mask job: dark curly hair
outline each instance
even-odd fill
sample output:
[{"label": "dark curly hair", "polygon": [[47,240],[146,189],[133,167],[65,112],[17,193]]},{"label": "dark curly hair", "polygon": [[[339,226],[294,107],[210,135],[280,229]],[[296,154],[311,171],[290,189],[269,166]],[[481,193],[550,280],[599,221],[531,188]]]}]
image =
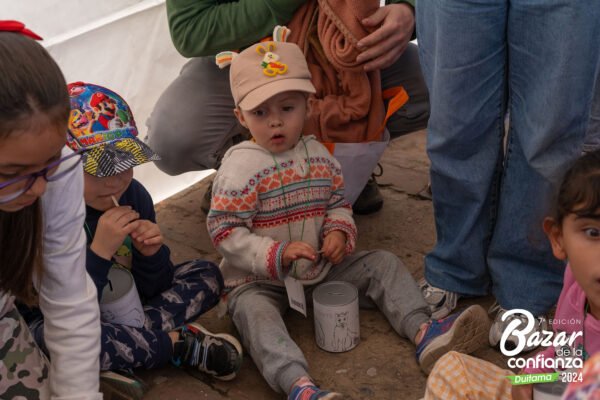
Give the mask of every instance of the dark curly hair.
[{"label": "dark curly hair", "polygon": [[585,154],[575,161],[565,174],[560,185],[556,198],[555,205],[552,216],[559,225],[568,214],[573,213],[581,217],[598,216],[600,207],[600,150]]}]

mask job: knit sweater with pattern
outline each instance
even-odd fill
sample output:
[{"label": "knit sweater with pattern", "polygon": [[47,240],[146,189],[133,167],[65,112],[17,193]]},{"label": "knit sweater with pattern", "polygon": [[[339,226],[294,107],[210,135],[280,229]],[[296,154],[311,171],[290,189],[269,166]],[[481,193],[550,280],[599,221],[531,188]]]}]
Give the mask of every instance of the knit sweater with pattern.
[{"label": "knit sweater with pattern", "polygon": [[346,246],[347,254],[354,250],[357,234],[350,205],[343,197],[343,180],[339,163],[313,136],[301,138],[295,148],[275,155],[252,141],[243,142],[229,149],[224,158],[213,183],[213,194],[210,211],[207,218],[208,230],[214,245],[223,257],[220,267],[224,277],[226,288],[230,290],[252,281],[262,281],[283,286],[282,280],[289,273],[306,285],[320,282],[328,272],[330,265],[325,258],[319,256],[315,262],[304,259],[297,260],[294,270],[288,271],[282,266],[282,254],[291,241],[303,241],[309,244],[316,250],[320,249],[325,235],[334,230],[343,231],[347,236]]}]

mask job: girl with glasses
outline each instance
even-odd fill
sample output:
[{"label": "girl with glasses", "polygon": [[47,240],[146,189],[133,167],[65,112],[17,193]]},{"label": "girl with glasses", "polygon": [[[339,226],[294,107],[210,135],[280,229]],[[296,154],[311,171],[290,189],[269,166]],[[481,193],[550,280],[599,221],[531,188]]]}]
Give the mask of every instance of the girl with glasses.
[{"label": "girl with glasses", "polygon": [[[83,185],[82,168],[77,168],[81,156],[64,147],[69,113],[69,99],[64,78],[59,68],[42,46],[31,40],[40,38],[16,21],[0,21],[0,145],[0,349],[0,398],[102,399],[98,386],[100,334],[99,314],[95,287],[85,271],[85,236],[82,228],[84,220]],[[36,346],[27,327],[15,306],[15,300],[40,307],[46,321],[45,336],[51,363]]]}]

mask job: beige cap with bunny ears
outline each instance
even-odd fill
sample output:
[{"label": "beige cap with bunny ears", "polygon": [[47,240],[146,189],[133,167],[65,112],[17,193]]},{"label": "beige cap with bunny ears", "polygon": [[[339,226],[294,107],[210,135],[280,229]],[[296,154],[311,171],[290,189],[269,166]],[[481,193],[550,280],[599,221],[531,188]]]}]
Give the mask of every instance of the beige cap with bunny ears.
[{"label": "beige cap with bunny ears", "polygon": [[[230,78],[230,83],[235,105],[244,110],[252,110],[273,96],[286,91],[299,91],[309,93],[316,93],[315,87],[311,82],[311,76],[304,56],[301,50],[296,44],[279,41],[269,41],[253,45],[238,54],[231,52],[220,53],[217,57],[217,64],[222,68],[227,64],[231,63]],[[278,29],[286,29],[289,34],[288,28],[276,27],[273,37],[286,36],[278,33]]]}]

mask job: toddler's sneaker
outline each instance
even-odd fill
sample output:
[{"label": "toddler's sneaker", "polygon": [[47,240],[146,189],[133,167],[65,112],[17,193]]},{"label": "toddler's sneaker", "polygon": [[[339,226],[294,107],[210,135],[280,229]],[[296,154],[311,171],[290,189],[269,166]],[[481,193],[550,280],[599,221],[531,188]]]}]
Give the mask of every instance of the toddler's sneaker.
[{"label": "toddler's sneaker", "polygon": [[224,333],[217,334],[213,334],[197,323],[188,323],[180,330],[180,340],[176,343],[174,352],[173,363],[178,366],[182,364],[191,367],[195,367],[217,379],[224,380],[229,380],[234,379],[241,366],[242,360],[242,348],[238,340],[232,336]]},{"label": "toddler's sneaker", "polygon": [[[496,313],[494,320],[489,332],[489,345],[499,349],[502,335],[506,328],[513,320],[521,320],[521,325],[518,325],[522,330],[527,323],[527,318],[525,314],[518,313],[510,315],[503,322],[502,319],[503,315],[508,311],[502,308],[496,301],[489,310],[489,314],[492,315]],[[524,335],[527,340],[535,333],[540,334],[542,330],[549,330],[548,322],[546,316],[537,316],[534,327],[529,333]],[[506,346],[506,350],[514,350],[517,346],[519,340],[516,336],[511,334],[507,337]],[[521,352],[528,352],[533,350],[539,346],[526,345]]]},{"label": "toddler's sneaker", "polygon": [[314,385],[304,385],[302,386],[293,386],[288,396],[288,400],[323,400],[342,399],[343,397],[340,393],[325,391],[320,389]]},{"label": "toddler's sneaker", "polygon": [[443,319],[431,321],[421,341],[416,349],[416,357],[422,369],[426,374],[430,373],[436,361],[443,355],[452,350],[463,353],[468,354],[473,352],[484,346],[487,340],[487,334],[489,327],[489,320],[486,312],[480,305],[473,305],[461,312],[458,312]]},{"label": "toddler's sneaker", "polygon": [[103,394],[103,400],[142,400],[143,397],[146,390],[146,385],[138,378],[128,372],[122,371],[119,373],[112,371],[102,371],[100,374],[100,390]]},{"label": "toddler's sneaker", "polygon": [[418,283],[424,298],[429,307],[432,314],[432,319],[440,319],[447,316],[456,308],[458,299],[461,296],[457,293],[438,288],[431,285],[423,278]]}]

